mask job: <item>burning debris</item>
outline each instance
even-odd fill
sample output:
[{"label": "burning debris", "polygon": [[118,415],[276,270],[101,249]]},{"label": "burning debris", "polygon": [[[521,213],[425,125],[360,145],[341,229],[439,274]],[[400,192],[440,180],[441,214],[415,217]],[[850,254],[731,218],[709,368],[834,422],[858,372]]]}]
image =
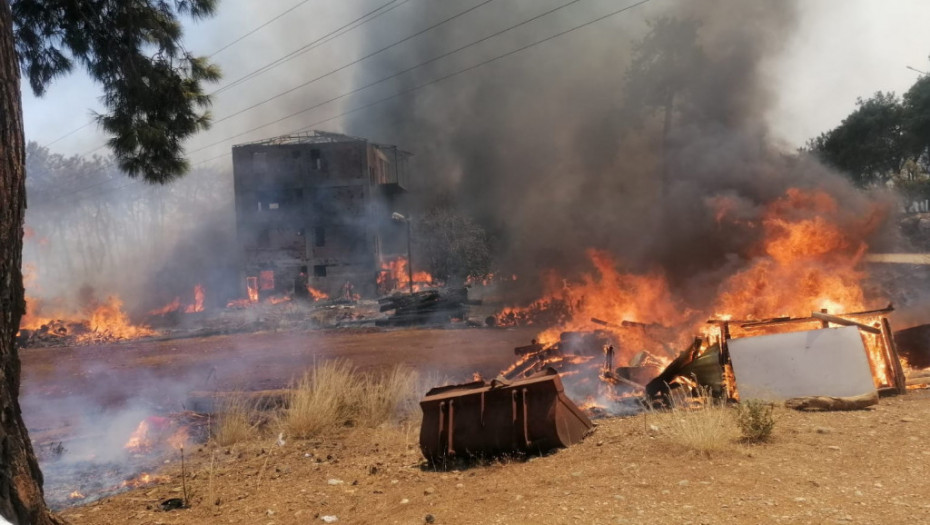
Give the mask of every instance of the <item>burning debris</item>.
[{"label": "burning debris", "polygon": [[480,304],[480,301],[468,299],[468,288],[446,288],[421,291],[410,294],[396,293],[390,296],[379,299],[380,312],[395,310],[387,319],[375,321],[376,326],[403,326],[447,323],[453,320],[466,320],[468,311],[468,305]]},{"label": "burning debris", "polygon": [[156,333],[148,326],[133,324],[123,309],[123,302],[118,298],[112,295],[104,302],[91,301],[83,314],[62,316],[44,314],[41,300],[27,299],[27,311],[20,324],[20,329],[17,339],[19,346],[52,346],[101,344],[151,336]]},{"label": "burning debris", "polygon": [[408,259],[402,255],[383,259],[376,281],[379,293],[383,295],[391,294],[398,291],[405,290],[409,293],[423,291],[427,289],[442,286],[443,283],[436,280],[426,271],[413,271],[409,266]]},{"label": "burning debris", "polygon": [[162,415],[151,415],[142,419],[121,446],[112,447],[99,444],[103,436],[73,436],[68,438],[67,447],[60,442],[49,444],[37,443],[37,449],[46,453],[41,455],[47,501],[54,508],[87,503],[125,490],[170,482],[170,476],[155,473],[166,461],[173,459],[186,447],[193,443],[205,441],[208,431],[208,417],[189,411]]}]

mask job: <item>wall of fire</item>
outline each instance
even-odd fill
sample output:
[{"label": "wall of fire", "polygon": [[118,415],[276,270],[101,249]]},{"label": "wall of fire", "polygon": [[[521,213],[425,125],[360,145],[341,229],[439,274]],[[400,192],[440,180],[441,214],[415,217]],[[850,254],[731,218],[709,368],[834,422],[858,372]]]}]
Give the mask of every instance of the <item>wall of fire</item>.
[{"label": "wall of fire", "polygon": [[400,252],[396,226],[389,222],[396,198],[405,191],[408,154],[393,147],[373,144],[361,139],[326,134],[320,141],[310,137],[294,137],[293,141],[247,144],[233,147],[234,181],[242,295],[254,301],[291,294],[304,285],[335,298],[373,297],[378,293],[376,282],[385,254]]}]

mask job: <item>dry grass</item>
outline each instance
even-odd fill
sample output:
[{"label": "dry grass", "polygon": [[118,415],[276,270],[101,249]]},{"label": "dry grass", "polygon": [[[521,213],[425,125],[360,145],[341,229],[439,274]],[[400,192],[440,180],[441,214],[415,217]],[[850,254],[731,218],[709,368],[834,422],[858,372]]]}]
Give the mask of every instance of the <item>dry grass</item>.
[{"label": "dry grass", "polygon": [[260,432],[256,420],[257,411],[245,397],[234,396],[223,403],[222,408],[216,419],[212,428],[212,436],[215,443],[220,446],[229,446],[237,443],[249,441],[257,437]]},{"label": "dry grass", "polygon": [[360,426],[376,427],[386,423],[399,421],[408,419],[413,412],[419,399],[417,384],[419,375],[408,367],[396,366],[384,373],[378,374],[368,374],[363,377],[358,398],[359,409],[358,422]]},{"label": "dry grass", "polygon": [[650,419],[668,441],[688,451],[702,455],[707,455],[733,448],[739,437],[732,410],[725,403],[704,397],[703,402],[696,405],[678,401],[671,410],[650,415]]},{"label": "dry grass", "polygon": [[404,418],[409,414],[417,399],[417,373],[404,367],[394,367],[387,372],[373,373],[361,373],[346,360],[326,361],[312,368],[294,384],[292,394],[282,415],[281,426],[287,435],[299,438],[313,437],[336,428],[352,426],[374,427]]}]

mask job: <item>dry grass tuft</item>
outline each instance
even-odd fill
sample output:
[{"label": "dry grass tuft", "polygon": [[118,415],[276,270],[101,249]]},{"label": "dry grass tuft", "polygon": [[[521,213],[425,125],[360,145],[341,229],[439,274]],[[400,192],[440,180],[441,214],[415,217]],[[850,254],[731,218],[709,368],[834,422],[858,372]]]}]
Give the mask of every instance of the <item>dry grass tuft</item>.
[{"label": "dry grass tuft", "polygon": [[695,406],[684,403],[678,403],[669,411],[657,413],[651,418],[659,428],[659,432],[672,443],[694,453],[707,456],[733,447],[739,436],[732,412],[725,403],[708,398],[704,398],[702,403]]},{"label": "dry grass tuft", "polygon": [[230,398],[223,403],[222,408],[215,421],[212,428],[212,438],[218,446],[229,446],[237,443],[249,441],[257,437],[259,433],[255,409],[244,396]]},{"label": "dry grass tuft", "polygon": [[349,425],[354,421],[356,408],[355,400],[360,389],[360,379],[354,366],[343,360],[326,361],[314,367],[304,374],[292,387],[292,392],[282,418],[283,429],[289,436],[303,438],[315,436],[335,427]]},{"label": "dry grass tuft", "polygon": [[282,427],[289,436],[300,438],[312,437],[336,428],[353,426],[374,427],[390,422],[403,419],[410,414],[417,400],[417,375],[415,371],[402,367],[395,367],[386,372],[361,373],[346,360],[326,361],[314,367],[296,382],[287,407],[282,415]]},{"label": "dry grass tuft", "polygon": [[358,424],[361,426],[376,427],[386,423],[406,420],[413,412],[419,399],[417,386],[418,374],[411,369],[401,366],[395,366],[386,372],[378,374],[368,374],[364,376],[358,398],[359,408]]}]

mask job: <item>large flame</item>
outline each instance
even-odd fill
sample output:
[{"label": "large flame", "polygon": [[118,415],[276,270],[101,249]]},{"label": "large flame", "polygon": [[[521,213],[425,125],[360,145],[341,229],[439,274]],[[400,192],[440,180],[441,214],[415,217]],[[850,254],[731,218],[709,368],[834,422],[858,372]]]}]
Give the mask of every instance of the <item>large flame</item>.
[{"label": "large flame", "polygon": [[[668,345],[677,352],[682,341],[706,331],[705,319],[765,319],[785,316],[804,317],[824,309],[834,313],[860,311],[885,302],[882,298],[868,298],[862,287],[868,274],[858,265],[867,248],[865,240],[879,224],[883,210],[877,207],[864,216],[855,216],[840,207],[835,199],[825,191],[790,189],[768,205],[756,221],[733,216],[734,205],[727,198],[710,201],[718,227],[757,231],[758,242],[745,248],[743,269],[722,280],[709,310],[701,311],[676,295],[660,271],[639,275],[619,271],[620,264],[605,252],[590,249],[587,255],[595,270],[570,280],[550,270],[543,274],[543,296],[527,306],[506,308],[495,318],[500,325],[533,324],[541,327],[536,346],[503,373],[507,375],[537,368],[539,364],[572,365],[566,384],[590,381],[594,374],[611,381],[611,367],[643,364],[643,356],[656,358],[652,363],[665,361],[661,348]],[[564,351],[571,347],[562,335],[567,332],[588,332],[604,341],[618,342],[619,348],[604,343],[605,359],[596,358],[589,348],[583,360],[588,364],[580,369]],[[881,344],[870,344],[865,336],[876,384],[887,384],[888,372],[881,356]]]},{"label": "large flame", "polygon": [[787,315],[805,316],[825,308],[831,311],[856,311],[866,309],[866,299],[861,286],[867,274],[857,266],[867,248],[863,238],[874,230],[875,222],[869,218],[851,221],[843,217],[835,199],[822,191],[804,192],[790,188],[783,197],[770,204],[761,221],[761,236],[759,246],[753,248],[759,252],[747,268],[731,276],[723,283],[714,308],[716,313],[744,319],[760,319]]},{"label": "large flame", "polygon": [[38,331],[44,329],[54,331],[61,336],[74,335],[76,344],[84,344],[131,339],[155,335],[155,331],[146,326],[133,324],[123,309],[123,302],[117,296],[110,296],[104,303],[95,302],[86,307],[83,314],[65,313],[63,308],[45,309],[43,301],[27,297],[26,313],[20,322],[20,329]]},{"label": "large flame", "polygon": [[[390,258],[384,259],[381,264],[381,270],[377,277],[377,282],[380,293],[387,294],[397,290],[407,290],[410,286],[410,274],[408,268],[408,258],[401,256],[397,256]],[[442,285],[432,275],[424,271],[414,271],[412,276],[413,280],[413,291],[420,291],[424,289]]]}]

